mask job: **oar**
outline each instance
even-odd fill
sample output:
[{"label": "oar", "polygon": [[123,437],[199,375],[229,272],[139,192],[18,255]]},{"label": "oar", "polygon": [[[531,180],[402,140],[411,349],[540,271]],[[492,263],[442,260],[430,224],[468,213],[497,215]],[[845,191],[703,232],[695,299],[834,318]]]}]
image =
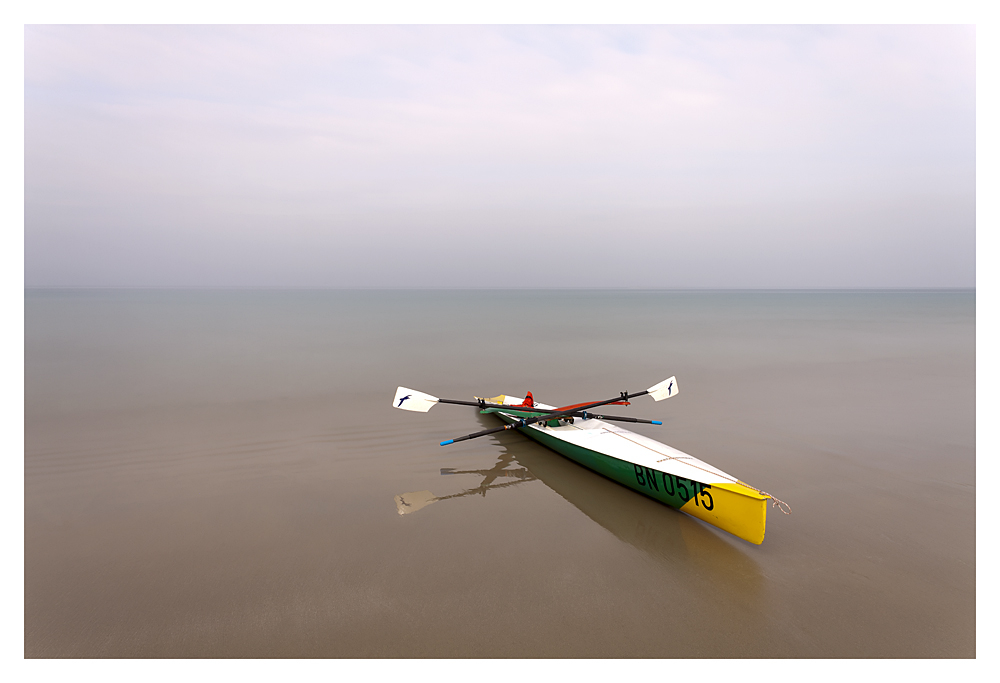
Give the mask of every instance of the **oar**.
[{"label": "oar", "polygon": [[[478,407],[482,409],[493,408],[500,410],[507,408],[513,409],[524,408],[526,412],[547,414],[551,420],[554,416],[561,416],[580,417],[584,419],[593,418],[620,422],[662,425],[661,421],[619,416],[589,414],[585,409],[591,407],[586,404],[578,404],[571,409],[567,408],[559,409],[546,409],[524,406],[504,406],[486,403],[484,399],[476,402],[439,398],[414,390],[403,387],[399,387],[393,400],[393,407],[411,411],[428,412],[435,404],[440,403]],[[618,397],[609,401],[618,404],[622,399]],[[676,382],[671,392],[676,393]],[[504,410],[504,412],[518,412],[515,410]],[[603,405],[609,402],[604,402],[596,405]]]},{"label": "oar", "polygon": [[399,386],[393,400],[393,407],[411,411],[422,412],[428,412],[435,404],[440,403],[485,407],[485,401],[472,402],[438,398],[425,393]]},{"label": "oar", "polygon": [[485,412],[502,412],[507,414],[522,415],[529,413],[546,413],[545,420],[556,419],[555,415],[561,416],[566,415],[573,417],[580,417],[584,419],[596,419],[634,423],[662,425],[662,421],[653,420],[631,417],[595,414],[584,411],[548,410],[542,410],[520,406],[496,406],[488,404]]},{"label": "oar", "polygon": [[[570,412],[575,413],[585,413],[593,408],[646,395],[650,395],[656,402],[677,395],[677,386],[675,377],[671,377],[644,391],[633,394],[623,392],[617,397],[581,406]],[[558,412],[531,418],[523,418],[512,424],[505,425],[501,427],[482,431],[442,442],[442,446],[487,435],[498,432],[527,426],[538,422],[570,415],[569,412]]]},{"label": "oar", "polygon": [[[483,409],[501,405],[488,403],[484,398],[474,402],[450,399],[438,398],[425,393],[399,386],[393,401],[393,407],[411,411],[427,412],[436,404],[440,403],[478,407]],[[515,407],[530,408],[530,412],[541,413],[562,413],[570,408],[556,409],[544,409],[527,406],[511,406],[506,407]],[[580,406],[572,406],[573,410],[580,410]]]},{"label": "oar", "polygon": [[[421,392],[399,386],[393,400],[393,407],[416,412],[427,412],[437,403],[461,405],[484,408],[498,406],[500,404],[490,404],[483,400],[474,402],[440,398]],[[678,393],[676,379],[672,377],[645,391],[631,396],[651,395],[657,402]],[[579,414],[593,407],[622,401],[621,396],[616,398],[592,404],[579,404],[560,409],[543,409],[531,407],[530,412],[553,414]],[[523,408],[529,408],[525,406],[519,406]],[[506,406],[512,408],[516,406]]]}]

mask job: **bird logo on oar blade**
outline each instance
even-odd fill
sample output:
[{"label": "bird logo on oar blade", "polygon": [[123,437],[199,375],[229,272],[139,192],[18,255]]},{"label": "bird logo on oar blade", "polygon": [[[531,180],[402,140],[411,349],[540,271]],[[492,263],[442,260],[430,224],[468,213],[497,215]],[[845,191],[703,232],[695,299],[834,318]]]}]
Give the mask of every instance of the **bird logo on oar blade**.
[{"label": "bird logo on oar blade", "polygon": [[403,410],[419,412],[427,412],[432,407],[437,404],[438,399],[434,396],[400,386],[398,387],[391,405],[394,408],[398,408]]},{"label": "bird logo on oar blade", "polygon": [[675,392],[679,392],[679,386],[676,381],[676,377],[671,377],[648,389],[647,392],[656,402],[673,396]]}]

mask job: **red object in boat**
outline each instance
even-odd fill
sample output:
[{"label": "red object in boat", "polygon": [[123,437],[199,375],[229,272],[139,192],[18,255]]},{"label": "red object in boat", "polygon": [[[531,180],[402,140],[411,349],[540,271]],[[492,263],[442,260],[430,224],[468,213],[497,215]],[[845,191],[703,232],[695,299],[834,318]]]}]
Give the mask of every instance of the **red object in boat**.
[{"label": "red object in boat", "polygon": [[[557,409],[561,411],[570,410],[584,406],[590,405],[594,402],[585,402],[562,407]],[[604,405],[630,405],[630,402],[626,401],[619,401]]]}]

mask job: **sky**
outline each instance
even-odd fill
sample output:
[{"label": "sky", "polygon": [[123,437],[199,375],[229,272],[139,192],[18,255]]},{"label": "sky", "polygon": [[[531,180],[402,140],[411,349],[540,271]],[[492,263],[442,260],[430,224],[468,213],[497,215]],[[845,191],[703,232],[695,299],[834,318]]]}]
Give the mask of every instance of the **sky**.
[{"label": "sky", "polygon": [[85,26],[26,26],[24,62],[24,278],[27,287],[270,287],[847,288],[974,287],[976,246],[975,28],[961,26]]}]

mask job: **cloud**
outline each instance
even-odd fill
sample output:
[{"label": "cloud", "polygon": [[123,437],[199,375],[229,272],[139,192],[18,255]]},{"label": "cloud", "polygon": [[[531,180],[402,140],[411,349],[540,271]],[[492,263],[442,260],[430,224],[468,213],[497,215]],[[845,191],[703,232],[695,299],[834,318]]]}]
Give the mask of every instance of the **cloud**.
[{"label": "cloud", "polygon": [[[464,286],[474,271],[483,280],[543,286],[965,286],[974,285],[975,72],[973,31],[965,27],[295,27],[28,27],[25,52],[26,276],[27,285],[161,285]],[[858,256],[853,271],[831,260],[830,244]],[[942,249],[953,256],[931,276],[924,264]],[[657,269],[656,252],[670,253],[671,269]]]}]

